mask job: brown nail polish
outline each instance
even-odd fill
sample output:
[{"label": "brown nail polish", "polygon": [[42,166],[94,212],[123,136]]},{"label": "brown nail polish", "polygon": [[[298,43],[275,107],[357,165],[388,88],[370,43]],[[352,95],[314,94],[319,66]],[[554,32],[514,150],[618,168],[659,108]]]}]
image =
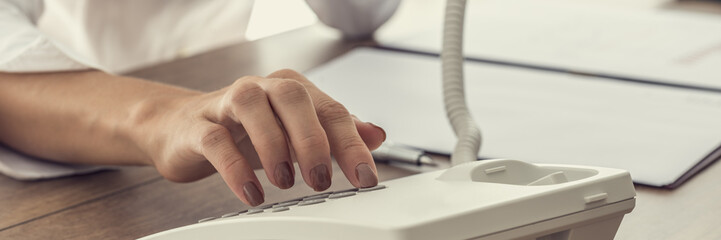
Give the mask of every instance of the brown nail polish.
[{"label": "brown nail polish", "polygon": [[258,188],[255,183],[251,182],[246,182],[243,187],[243,191],[247,200],[251,206],[255,206],[259,205],[264,202],[264,197],[263,195]]},{"label": "brown nail polish", "polygon": [[290,165],[288,162],[284,162],[277,164],[277,165],[274,173],[276,182],[281,189],[286,189],[292,187],[294,184],[294,179]]},{"label": "brown nail polish", "polygon": [[321,164],[311,169],[310,174],[313,189],[316,191],[321,191],[325,190],[329,188],[331,184],[330,174],[326,165],[325,164]]},{"label": "brown nail polish", "polygon": [[361,186],[362,187],[364,188],[376,186],[378,183],[378,179],[376,175],[368,164],[364,163],[362,163],[356,166],[356,175]]},{"label": "brown nail polish", "polygon": [[368,124],[369,124],[375,128],[381,131],[383,136],[383,141],[387,140],[386,139],[386,133],[384,129],[372,123],[368,122]]}]

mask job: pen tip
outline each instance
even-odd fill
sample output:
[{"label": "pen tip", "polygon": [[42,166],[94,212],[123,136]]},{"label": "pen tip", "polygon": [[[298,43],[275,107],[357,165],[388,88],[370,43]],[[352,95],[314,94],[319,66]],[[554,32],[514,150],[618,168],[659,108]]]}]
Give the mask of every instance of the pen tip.
[{"label": "pen tip", "polygon": [[424,156],[426,155],[422,156],[419,159],[420,162],[425,165],[436,166],[436,163],[428,156]]}]

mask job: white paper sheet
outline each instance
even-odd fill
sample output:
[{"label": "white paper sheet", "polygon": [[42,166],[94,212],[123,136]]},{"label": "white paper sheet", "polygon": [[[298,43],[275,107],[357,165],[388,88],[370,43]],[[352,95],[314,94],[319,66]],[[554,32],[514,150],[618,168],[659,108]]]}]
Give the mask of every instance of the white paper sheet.
[{"label": "white paper sheet", "polygon": [[[466,89],[470,108],[482,130],[484,140],[480,156],[508,158],[540,163],[558,163],[601,166],[628,169],[636,182],[656,186],[669,185],[721,144],[721,96],[708,92],[541,71],[471,62],[466,63]],[[307,72],[307,76],[322,89],[348,107],[350,111],[365,121],[369,121],[381,126],[387,131],[388,139],[435,152],[449,153],[456,142],[445,116],[441,96],[440,61],[433,57],[372,49],[357,49],[329,63]]]},{"label": "white paper sheet", "polygon": [[[465,52],[469,57],[545,67],[564,69],[572,71],[675,84],[721,89],[721,16],[650,8],[623,8],[607,4],[560,0],[477,0],[468,2],[465,27]],[[429,8],[412,13],[401,14],[377,34],[377,39],[383,46],[438,54],[441,45],[442,7]]]}]

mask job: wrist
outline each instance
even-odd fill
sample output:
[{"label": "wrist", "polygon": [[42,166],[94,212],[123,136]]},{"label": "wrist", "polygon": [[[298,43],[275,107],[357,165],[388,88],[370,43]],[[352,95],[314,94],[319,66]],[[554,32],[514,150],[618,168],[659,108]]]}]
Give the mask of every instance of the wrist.
[{"label": "wrist", "polygon": [[128,109],[128,116],[123,125],[122,129],[123,133],[132,143],[139,152],[137,162],[138,164],[151,165],[156,165],[155,160],[162,158],[161,154],[164,152],[175,133],[177,120],[182,118],[182,108],[200,94],[195,92],[184,91],[178,93],[164,94],[141,99],[133,104]]}]

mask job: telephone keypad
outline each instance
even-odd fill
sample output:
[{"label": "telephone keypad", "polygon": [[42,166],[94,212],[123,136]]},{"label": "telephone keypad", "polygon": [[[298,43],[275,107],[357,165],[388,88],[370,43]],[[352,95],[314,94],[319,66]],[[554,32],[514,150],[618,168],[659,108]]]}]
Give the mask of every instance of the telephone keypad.
[{"label": "telephone keypad", "polygon": [[384,189],[387,186],[381,185],[368,188],[354,188],[331,192],[322,193],[277,203],[264,205],[249,209],[244,211],[227,213],[219,217],[210,217],[199,220],[198,223],[224,218],[229,218],[237,216],[258,214],[265,212],[266,209],[270,209],[269,212],[273,213],[286,211],[290,210],[290,207],[299,207],[318,204],[326,202],[328,200],[336,200],[353,196],[358,194],[362,194],[373,191]]}]

